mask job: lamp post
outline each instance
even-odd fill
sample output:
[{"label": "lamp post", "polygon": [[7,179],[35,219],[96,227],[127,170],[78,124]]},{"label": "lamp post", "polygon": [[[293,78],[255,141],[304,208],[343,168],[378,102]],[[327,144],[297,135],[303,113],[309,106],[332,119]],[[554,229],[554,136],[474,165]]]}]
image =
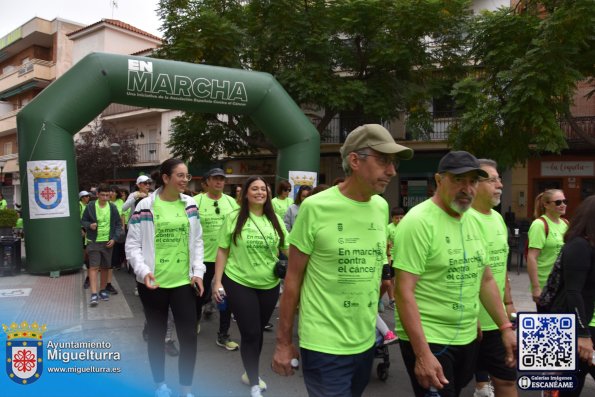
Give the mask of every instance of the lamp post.
[{"label": "lamp post", "polygon": [[4,183],[3,170],[6,164],[6,161],[2,160],[0,160],[0,183],[3,187]]},{"label": "lamp post", "polygon": [[112,143],[110,146],[110,150],[113,156],[113,176],[114,182],[115,184],[116,174],[116,158],[120,151],[121,147],[121,145],[117,143]]}]

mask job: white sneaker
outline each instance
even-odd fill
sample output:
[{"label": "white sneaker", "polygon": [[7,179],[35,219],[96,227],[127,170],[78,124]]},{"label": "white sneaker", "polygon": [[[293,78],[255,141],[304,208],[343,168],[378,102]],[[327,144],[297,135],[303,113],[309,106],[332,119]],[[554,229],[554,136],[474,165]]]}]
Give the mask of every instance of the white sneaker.
[{"label": "white sneaker", "polygon": [[166,384],[162,384],[160,387],[155,390],[155,397],[171,397],[172,393],[172,390],[168,388]]},{"label": "white sneaker", "polygon": [[262,397],[261,390],[259,386],[257,385],[255,385],[251,387],[250,397]]},{"label": "white sneaker", "polygon": [[485,384],[482,388],[478,389],[475,389],[473,396],[474,397],[494,397],[493,388],[490,384]]},{"label": "white sneaker", "polygon": [[[245,371],[241,377],[241,381],[246,385],[250,385],[250,381],[249,380],[246,372]],[[259,387],[262,391],[266,391],[267,389],[267,385],[259,376]]]}]

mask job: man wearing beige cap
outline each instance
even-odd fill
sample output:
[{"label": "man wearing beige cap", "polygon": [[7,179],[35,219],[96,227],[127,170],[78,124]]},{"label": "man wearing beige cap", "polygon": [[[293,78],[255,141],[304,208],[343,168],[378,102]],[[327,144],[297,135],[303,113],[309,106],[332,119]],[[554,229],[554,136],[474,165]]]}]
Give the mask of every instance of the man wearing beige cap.
[{"label": "man wearing beige cap", "polygon": [[[388,131],[380,125],[369,124],[358,127],[350,133],[341,149],[345,181],[304,201],[290,235],[289,264],[282,297],[276,347],[272,365],[274,370],[281,375],[293,375],[291,362],[300,356],[306,387],[310,396],[360,396],[368,384],[374,355],[375,329],[381,272],[386,260],[386,228],[389,215],[388,203],[377,194],[383,193],[396,172],[399,161],[412,158],[413,151],[396,143]],[[293,321],[299,303],[299,323],[300,353],[292,341]]]}]

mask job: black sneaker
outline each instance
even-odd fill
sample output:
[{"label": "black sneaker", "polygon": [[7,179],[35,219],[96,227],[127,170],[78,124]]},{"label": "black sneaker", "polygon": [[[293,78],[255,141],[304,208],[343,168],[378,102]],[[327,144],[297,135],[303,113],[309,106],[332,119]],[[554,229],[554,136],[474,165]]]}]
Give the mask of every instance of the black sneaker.
[{"label": "black sneaker", "polygon": [[264,330],[267,331],[272,331],[273,327],[273,324],[269,322],[264,326]]},{"label": "black sneaker", "polygon": [[90,285],[89,278],[88,276],[87,276],[84,281],[83,286],[84,289],[88,289]]},{"label": "black sneaker", "polygon": [[105,290],[107,290],[111,295],[115,295],[118,294],[118,291],[113,287],[111,283],[108,283],[106,286]]},{"label": "black sneaker", "polygon": [[174,357],[179,355],[179,351],[175,344],[175,341],[171,340],[169,340],[165,342],[165,352],[170,356]]}]

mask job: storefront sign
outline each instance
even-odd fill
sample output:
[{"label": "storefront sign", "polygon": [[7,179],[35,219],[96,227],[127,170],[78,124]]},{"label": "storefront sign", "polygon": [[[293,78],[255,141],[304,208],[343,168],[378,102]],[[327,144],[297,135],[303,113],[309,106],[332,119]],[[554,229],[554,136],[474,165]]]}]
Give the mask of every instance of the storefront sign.
[{"label": "storefront sign", "polygon": [[541,176],[594,176],[594,161],[553,161],[551,162],[545,161],[541,163]]}]

